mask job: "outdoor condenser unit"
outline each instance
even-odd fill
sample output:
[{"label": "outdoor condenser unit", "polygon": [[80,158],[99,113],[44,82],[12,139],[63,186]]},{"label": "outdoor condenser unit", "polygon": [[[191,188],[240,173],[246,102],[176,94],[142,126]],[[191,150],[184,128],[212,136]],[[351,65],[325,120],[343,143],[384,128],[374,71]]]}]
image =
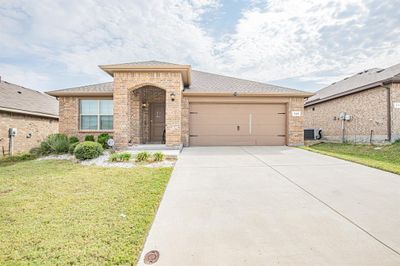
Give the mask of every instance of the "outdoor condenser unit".
[{"label": "outdoor condenser unit", "polygon": [[321,139],[322,135],[322,129],[304,129],[304,139],[307,140],[317,140]]}]

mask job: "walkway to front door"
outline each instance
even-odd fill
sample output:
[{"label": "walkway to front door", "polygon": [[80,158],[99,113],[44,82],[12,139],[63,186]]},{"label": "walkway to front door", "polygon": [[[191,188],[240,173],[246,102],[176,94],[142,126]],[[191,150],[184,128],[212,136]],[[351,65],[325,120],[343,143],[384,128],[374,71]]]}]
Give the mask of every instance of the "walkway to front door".
[{"label": "walkway to front door", "polygon": [[143,254],[157,249],[161,255],[156,265],[296,265],[400,265],[400,189],[400,176],[348,162],[294,148],[282,147],[193,147],[184,149],[177,163],[146,242],[139,265],[143,265]]}]

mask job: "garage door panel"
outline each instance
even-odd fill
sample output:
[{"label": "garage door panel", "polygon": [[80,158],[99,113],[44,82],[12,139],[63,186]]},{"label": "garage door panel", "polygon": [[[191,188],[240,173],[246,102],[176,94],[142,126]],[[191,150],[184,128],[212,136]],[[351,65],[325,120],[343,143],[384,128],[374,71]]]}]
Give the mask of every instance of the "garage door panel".
[{"label": "garage door panel", "polygon": [[273,127],[269,126],[264,126],[266,127],[258,127],[253,129],[251,135],[260,136],[266,135],[267,136],[272,136],[285,135],[285,127],[276,127],[278,126]]},{"label": "garage door panel", "polygon": [[190,143],[191,145],[200,146],[224,146],[231,145],[256,145],[256,141],[253,139],[246,136],[198,136],[196,137],[190,137]]},{"label": "garage door panel", "polygon": [[286,104],[239,104],[190,103],[190,145],[285,145],[286,141]]},{"label": "garage door panel", "polygon": [[[228,135],[238,136],[242,135],[245,136],[249,135],[249,125],[216,124],[203,124],[199,125],[193,125],[191,132],[191,135],[199,135],[210,136],[214,135],[219,136],[230,136]],[[237,126],[239,126],[239,130],[238,131]]]}]

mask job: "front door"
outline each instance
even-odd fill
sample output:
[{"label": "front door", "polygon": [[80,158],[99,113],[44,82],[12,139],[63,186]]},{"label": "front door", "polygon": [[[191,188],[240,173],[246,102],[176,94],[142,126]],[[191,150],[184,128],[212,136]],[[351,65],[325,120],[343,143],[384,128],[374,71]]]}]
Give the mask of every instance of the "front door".
[{"label": "front door", "polygon": [[150,142],[157,143],[162,143],[163,141],[163,136],[165,128],[165,103],[151,103],[150,106]]}]

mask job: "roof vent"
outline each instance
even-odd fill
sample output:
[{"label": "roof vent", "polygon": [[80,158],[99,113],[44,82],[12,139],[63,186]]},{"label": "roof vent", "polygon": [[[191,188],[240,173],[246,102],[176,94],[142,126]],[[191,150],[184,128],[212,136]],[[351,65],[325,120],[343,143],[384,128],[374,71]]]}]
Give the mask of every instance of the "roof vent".
[{"label": "roof vent", "polygon": [[381,69],[377,71],[376,72],[376,73],[380,73],[384,71],[386,69]]},{"label": "roof vent", "polygon": [[17,91],[18,94],[22,94],[22,92],[21,91]]}]

